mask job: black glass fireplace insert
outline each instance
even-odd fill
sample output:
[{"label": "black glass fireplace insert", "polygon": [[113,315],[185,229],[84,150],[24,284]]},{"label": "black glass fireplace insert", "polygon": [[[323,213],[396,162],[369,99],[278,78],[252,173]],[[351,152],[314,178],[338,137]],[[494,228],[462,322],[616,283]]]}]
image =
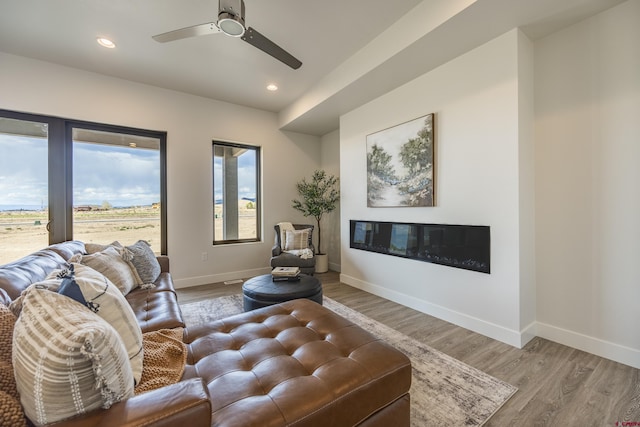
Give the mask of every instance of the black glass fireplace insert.
[{"label": "black glass fireplace insert", "polygon": [[355,220],[350,220],[350,247],[356,249],[379,253],[490,274],[490,226],[462,225],[407,223]]}]

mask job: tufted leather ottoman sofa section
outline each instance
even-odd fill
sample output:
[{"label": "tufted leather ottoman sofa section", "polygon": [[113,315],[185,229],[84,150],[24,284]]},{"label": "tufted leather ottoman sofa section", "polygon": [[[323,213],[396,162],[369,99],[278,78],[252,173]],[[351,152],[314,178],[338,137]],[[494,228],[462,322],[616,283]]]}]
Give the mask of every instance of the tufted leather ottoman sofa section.
[{"label": "tufted leather ottoman sofa section", "polygon": [[212,425],[223,427],[236,425],[251,426],[300,426],[409,425],[409,389],[411,381],[411,365],[407,357],[352,323],[314,302],[305,299],[291,301],[241,314],[215,322],[190,328],[185,333],[185,341],[190,347],[184,379],[200,377],[208,387],[212,408]]}]

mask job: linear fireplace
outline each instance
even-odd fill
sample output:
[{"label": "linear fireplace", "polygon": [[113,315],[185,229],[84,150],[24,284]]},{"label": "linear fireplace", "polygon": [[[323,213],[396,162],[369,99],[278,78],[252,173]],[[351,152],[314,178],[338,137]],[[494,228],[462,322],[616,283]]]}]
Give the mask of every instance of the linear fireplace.
[{"label": "linear fireplace", "polygon": [[433,224],[388,222],[355,220],[350,220],[350,247],[357,249],[438,264],[485,273],[490,273],[490,226]]}]

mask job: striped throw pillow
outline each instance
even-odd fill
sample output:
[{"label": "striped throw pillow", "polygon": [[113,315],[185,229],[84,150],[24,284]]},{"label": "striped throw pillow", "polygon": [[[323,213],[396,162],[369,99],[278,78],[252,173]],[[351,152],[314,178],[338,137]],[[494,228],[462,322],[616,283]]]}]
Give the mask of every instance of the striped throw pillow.
[{"label": "striped throw pillow", "polygon": [[59,421],[100,408],[109,408],[112,404],[133,395],[134,381],[126,350],[118,334],[113,327],[86,307],[66,296],[44,289],[33,287],[24,295],[22,312],[16,323],[14,330],[12,359],[17,386],[24,412],[35,425],[42,425]]},{"label": "striped throw pillow", "polygon": [[131,366],[135,382],[138,383],[141,379],[143,367],[143,354],[142,331],[131,306],[119,290],[102,274],[87,266],[71,262],[69,270],[56,270],[48,277],[57,276],[59,280],[66,278],[73,280],[78,287],[88,307],[115,328],[126,348]]},{"label": "striped throw pillow", "polygon": [[123,295],[127,295],[130,291],[138,286],[143,284],[135,271],[135,267],[129,262],[124,259],[122,249],[111,246],[102,251],[88,255],[81,256],[79,261],[75,256],[70,261],[74,262],[78,261],[82,264],[90,267],[106,276],[121,291]]},{"label": "striped throw pillow", "polygon": [[284,251],[294,250],[298,250],[305,249],[309,247],[309,229],[304,229],[300,230],[286,230],[286,241]]}]

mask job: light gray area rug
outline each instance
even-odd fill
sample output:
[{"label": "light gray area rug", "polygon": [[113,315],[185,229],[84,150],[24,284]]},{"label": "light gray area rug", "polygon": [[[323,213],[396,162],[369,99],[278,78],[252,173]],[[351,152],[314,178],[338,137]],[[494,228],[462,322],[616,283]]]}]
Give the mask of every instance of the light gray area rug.
[{"label": "light gray area rug", "polygon": [[[411,359],[413,374],[411,389],[411,422],[413,427],[434,426],[481,426],[516,392],[517,388],[459,361],[331,299],[324,296],[324,305],[328,308],[351,321],[405,353]],[[197,302],[181,304],[184,319],[187,326],[220,319],[243,311],[241,295],[233,295]]]}]

